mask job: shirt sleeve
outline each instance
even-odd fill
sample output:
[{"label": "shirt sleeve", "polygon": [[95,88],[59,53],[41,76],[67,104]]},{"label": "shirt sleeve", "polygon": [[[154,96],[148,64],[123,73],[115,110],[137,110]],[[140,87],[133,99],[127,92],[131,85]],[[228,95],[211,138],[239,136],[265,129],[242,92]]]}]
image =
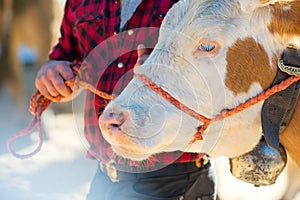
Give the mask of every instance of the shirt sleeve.
[{"label": "shirt sleeve", "polygon": [[81,55],[80,51],[78,47],[78,43],[75,36],[73,35],[72,28],[75,19],[73,13],[72,8],[72,4],[71,0],[67,0],[65,5],[64,14],[63,20],[60,29],[60,33],[61,35],[58,41],[55,46],[54,46],[50,52],[49,57],[50,60],[64,60],[72,62],[72,61],[77,60],[81,61]]}]

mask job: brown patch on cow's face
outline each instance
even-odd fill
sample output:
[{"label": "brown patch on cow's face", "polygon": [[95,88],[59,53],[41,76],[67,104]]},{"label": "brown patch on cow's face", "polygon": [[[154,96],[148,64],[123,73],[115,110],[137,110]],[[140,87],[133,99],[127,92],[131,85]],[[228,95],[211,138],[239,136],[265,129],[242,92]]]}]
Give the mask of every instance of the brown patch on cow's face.
[{"label": "brown patch on cow's face", "polygon": [[255,82],[257,82],[261,85],[263,89],[267,89],[272,83],[276,74],[277,68],[275,67],[272,68],[270,65],[270,60],[265,50],[261,45],[256,43],[254,39],[249,37],[243,40],[237,40],[235,44],[229,48],[226,58],[227,62],[227,73],[225,81],[225,85],[233,92],[236,94],[246,92],[250,89],[251,85]]},{"label": "brown patch on cow's face", "polygon": [[300,0],[295,0],[297,1],[291,1],[287,2],[277,3],[272,6],[272,20],[268,28],[269,28],[270,32],[273,33],[277,33],[282,36],[283,35],[299,35],[300,37]]}]

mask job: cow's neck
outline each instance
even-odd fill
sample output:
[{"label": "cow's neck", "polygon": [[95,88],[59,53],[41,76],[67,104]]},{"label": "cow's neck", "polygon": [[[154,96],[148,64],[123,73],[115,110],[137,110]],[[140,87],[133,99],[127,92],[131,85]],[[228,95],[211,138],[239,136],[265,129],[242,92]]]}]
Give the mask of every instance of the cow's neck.
[{"label": "cow's neck", "polygon": [[288,126],[284,132],[280,135],[280,141],[281,143],[286,149],[290,155],[296,162],[300,169],[300,125],[299,120],[300,122],[300,99],[299,97],[297,104],[292,118]]},{"label": "cow's neck", "polygon": [[288,1],[274,4],[272,8],[272,20],[268,28],[269,28],[270,32],[279,34],[281,36],[289,37],[300,36],[300,11],[299,13],[300,7],[300,1],[296,0],[298,1]]}]

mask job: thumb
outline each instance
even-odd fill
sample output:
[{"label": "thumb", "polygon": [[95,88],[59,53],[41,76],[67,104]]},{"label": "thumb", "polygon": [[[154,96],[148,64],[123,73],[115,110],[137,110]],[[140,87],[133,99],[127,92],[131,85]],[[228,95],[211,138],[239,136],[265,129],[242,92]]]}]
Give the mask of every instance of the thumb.
[{"label": "thumb", "polygon": [[142,57],[143,55],[147,55],[148,54],[147,51],[146,47],[142,44],[140,44],[137,46],[137,50],[138,58]]},{"label": "thumb", "polygon": [[134,67],[135,69],[142,65],[148,57],[149,55],[147,51],[147,49],[143,44],[139,44],[137,48],[137,52],[138,58],[136,63]]}]

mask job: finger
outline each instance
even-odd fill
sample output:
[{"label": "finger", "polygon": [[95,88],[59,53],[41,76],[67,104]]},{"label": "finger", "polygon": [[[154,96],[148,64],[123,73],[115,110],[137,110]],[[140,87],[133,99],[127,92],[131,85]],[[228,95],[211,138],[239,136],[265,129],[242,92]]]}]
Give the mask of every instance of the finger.
[{"label": "finger", "polygon": [[63,62],[65,63],[58,64],[56,67],[56,68],[58,72],[65,81],[68,81],[74,78],[75,75],[74,74],[70,66],[72,64],[69,62]]},{"label": "finger", "polygon": [[143,55],[148,54],[147,51],[146,47],[142,44],[139,44],[137,47],[137,52],[138,58],[142,57]]},{"label": "finger", "polygon": [[141,57],[139,57],[137,62],[141,65],[144,63],[149,56],[148,54],[146,54],[142,55]]},{"label": "finger", "polygon": [[[52,90],[53,94],[58,93],[58,95],[61,95],[65,97],[69,97],[72,93],[71,89],[67,86],[66,87],[65,81],[66,79],[70,79],[69,80],[74,76],[72,71],[68,65],[64,64],[59,64],[56,66],[56,70],[54,69],[50,69],[47,71],[47,75],[48,79],[47,78],[44,84],[45,84],[49,90],[48,92],[52,94],[51,92]],[[70,71],[67,70],[68,68]]]},{"label": "finger", "polygon": [[136,63],[134,67],[136,69],[144,63],[145,61],[149,56],[147,50],[143,44],[139,44],[137,48],[137,52],[138,58]]},{"label": "finger", "polygon": [[[41,76],[43,77],[40,77],[39,81],[40,81],[42,86],[45,91],[46,88],[47,92],[44,92],[44,90],[42,94],[45,96],[47,95],[47,96],[49,95],[53,97],[55,97],[59,95],[59,93],[56,89],[52,83],[50,79],[49,79],[45,76]],[[37,88],[39,89],[38,86]],[[43,94],[44,93],[46,94]]]},{"label": "finger", "polygon": [[55,78],[52,82],[52,83],[54,87],[57,91],[60,94],[65,97],[70,97],[68,96],[72,95],[72,90],[67,86],[66,85],[64,80],[62,76],[58,75],[57,74]]},{"label": "finger", "polygon": [[53,97],[52,96],[49,92],[46,86],[48,84],[49,84],[50,81],[47,81],[46,77],[44,76],[40,76],[36,79],[35,84],[35,85],[37,89],[41,94],[42,95],[51,100],[52,100]]},{"label": "finger", "polygon": [[39,85],[39,87],[37,87],[39,92],[45,97],[50,100],[53,100],[53,98],[49,93],[47,89],[44,85]]},{"label": "finger", "polygon": [[45,85],[47,89],[49,94],[53,97],[55,97],[59,96],[59,93],[54,86],[52,82],[50,82],[46,85]]}]

